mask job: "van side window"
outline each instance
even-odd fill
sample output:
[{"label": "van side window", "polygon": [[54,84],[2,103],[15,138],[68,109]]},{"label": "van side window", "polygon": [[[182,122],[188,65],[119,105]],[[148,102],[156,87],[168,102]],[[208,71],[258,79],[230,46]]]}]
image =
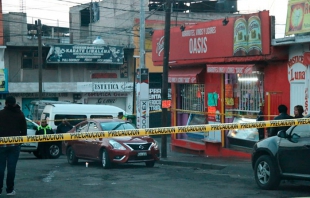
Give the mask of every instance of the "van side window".
[{"label": "van side window", "polygon": [[93,119],[97,119],[95,118],[100,119],[113,119],[113,116],[111,115],[91,115],[90,118]]},{"label": "van side window", "polygon": [[[83,121],[87,119],[87,116],[85,115],[72,115],[60,114],[56,114],[55,116],[54,123],[57,127],[62,121],[62,120],[66,118],[70,123],[70,124],[74,126]],[[50,119],[52,119],[51,117]]]}]

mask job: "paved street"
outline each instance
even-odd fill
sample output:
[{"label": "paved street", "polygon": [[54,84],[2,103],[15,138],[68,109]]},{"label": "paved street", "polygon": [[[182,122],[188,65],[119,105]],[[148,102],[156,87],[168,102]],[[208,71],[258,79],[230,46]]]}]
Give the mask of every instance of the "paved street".
[{"label": "paved street", "polygon": [[[118,166],[113,169],[108,170],[102,169],[99,163],[90,162],[88,168],[85,167],[85,161],[81,161],[78,165],[72,166],[67,163],[65,156],[61,156],[59,159],[37,160],[32,154],[22,153],[21,154],[17,169],[16,186],[17,197],[35,198],[40,197],[93,197],[116,198],[163,197],[161,198],[180,197],[192,197],[196,198],[203,197],[293,197],[310,196],[310,182],[299,182],[282,184],[278,190],[274,191],[261,191],[255,184],[252,171],[249,162],[245,161],[231,161],[231,164],[224,164],[224,160],[216,162],[222,163],[222,166],[216,166],[211,169],[206,166],[202,168],[190,167],[184,167],[182,163],[178,166],[170,165],[166,165],[164,161],[156,164],[154,168],[146,168],[144,164],[126,165]],[[197,159],[197,156],[186,155],[183,159]]]}]

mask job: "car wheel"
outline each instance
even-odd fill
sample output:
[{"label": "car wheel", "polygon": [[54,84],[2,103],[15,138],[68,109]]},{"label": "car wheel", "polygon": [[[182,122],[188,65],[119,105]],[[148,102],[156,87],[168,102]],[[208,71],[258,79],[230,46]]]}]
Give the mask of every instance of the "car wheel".
[{"label": "car wheel", "polygon": [[144,163],[146,164],[146,167],[154,167],[155,163],[155,161],[148,161]]},{"label": "car wheel", "polygon": [[39,153],[38,151],[34,151],[33,154],[33,155],[39,159],[42,159],[42,157]]},{"label": "car wheel", "polygon": [[279,172],[277,168],[269,156],[265,155],[263,155],[257,159],[256,164],[255,162],[254,174],[256,182],[261,189],[270,190],[270,189],[274,189],[278,187],[280,182]]},{"label": "car wheel", "polygon": [[101,159],[103,168],[108,169],[112,167],[112,164],[109,157],[108,153],[106,149],[103,149],[102,152]]},{"label": "car wheel", "polygon": [[49,149],[49,157],[52,159],[56,159],[60,157],[61,152],[60,147],[58,143],[51,143]]},{"label": "car wheel", "polygon": [[72,147],[69,147],[67,151],[67,159],[69,164],[74,165],[78,163],[78,159],[75,154],[74,149],[73,151]]}]

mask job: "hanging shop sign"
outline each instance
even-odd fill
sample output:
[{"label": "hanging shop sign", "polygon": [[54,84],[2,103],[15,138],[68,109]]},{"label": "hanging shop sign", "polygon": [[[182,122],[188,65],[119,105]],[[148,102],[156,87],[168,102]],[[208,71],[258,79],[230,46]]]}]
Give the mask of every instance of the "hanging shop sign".
[{"label": "hanging shop sign", "polygon": [[108,82],[96,82],[92,83],[93,92],[128,92],[133,90],[133,83],[127,82],[108,83],[106,83]]},{"label": "hanging shop sign", "polygon": [[[242,56],[263,55],[270,54],[270,20],[269,11],[262,11],[257,13],[236,16],[228,18],[229,21],[227,25],[223,26],[222,19],[209,21],[187,26],[184,31],[180,31],[179,27],[172,28],[171,31],[170,45],[176,50],[171,50],[169,56],[170,61],[174,61],[176,62],[184,60],[195,60],[211,58],[224,57]],[[156,30],[153,35],[152,44],[152,58],[154,65],[158,66],[162,65],[164,45],[164,30]],[[218,50],[220,49],[226,49],[224,50]]]},{"label": "hanging shop sign", "polygon": [[296,55],[298,56],[293,56],[293,57],[289,59],[288,64],[288,79],[290,83],[295,82],[305,82],[306,78],[306,74],[307,66],[306,67],[303,63],[303,56],[300,56]]},{"label": "hanging shop sign", "polygon": [[288,4],[287,15],[286,25],[285,34],[288,35],[310,32],[310,4],[309,0],[290,0]]},{"label": "hanging shop sign", "polygon": [[123,64],[124,58],[124,52],[123,47],[115,46],[93,45],[53,45],[50,49],[46,61],[48,63],[97,63],[108,64],[106,63],[113,64]]}]

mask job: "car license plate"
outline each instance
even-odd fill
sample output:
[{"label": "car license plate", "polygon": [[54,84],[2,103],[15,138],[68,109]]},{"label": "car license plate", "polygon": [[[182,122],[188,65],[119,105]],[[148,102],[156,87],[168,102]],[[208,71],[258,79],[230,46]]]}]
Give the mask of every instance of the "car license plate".
[{"label": "car license plate", "polygon": [[139,156],[147,156],[147,153],[145,152],[140,152],[136,155]]}]

